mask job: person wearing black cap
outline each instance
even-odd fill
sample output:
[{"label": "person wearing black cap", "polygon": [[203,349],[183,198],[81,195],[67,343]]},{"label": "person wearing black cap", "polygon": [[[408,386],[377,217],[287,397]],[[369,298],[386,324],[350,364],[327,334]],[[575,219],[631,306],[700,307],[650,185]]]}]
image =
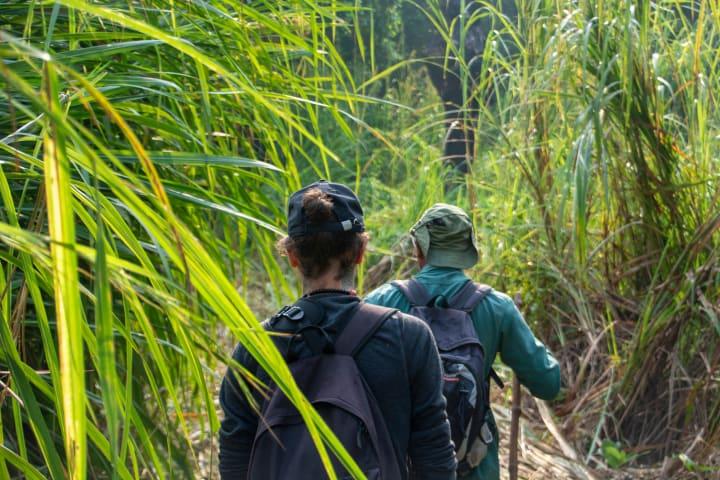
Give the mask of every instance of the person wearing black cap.
[{"label": "person wearing black cap", "polygon": [[[300,273],[304,294],[294,305],[286,307],[262,325],[268,330],[289,333],[285,336],[274,336],[281,352],[294,358],[311,358],[316,351],[309,340],[295,343],[291,339],[306,331],[322,331],[321,339],[337,346],[344,332],[358,330],[357,321],[365,320],[357,312],[380,307],[368,307],[355,295],[354,282],[356,267],[363,259],[368,241],[360,201],[346,185],[319,181],[291,194],[288,205],[288,236],[278,242],[279,251],[288,257],[290,265]],[[384,422],[391,446],[376,454],[390,456],[398,474],[367,478],[434,480],[455,479],[456,462],[442,392],[440,357],[430,330],[420,319],[384,308],[384,317],[352,354],[361,376]],[[229,368],[222,383],[219,399],[224,415],[220,431],[220,473],[222,479],[246,479],[255,459],[251,455],[259,425],[258,414],[244,394],[238,373]],[[248,371],[267,383],[268,377],[242,345],[238,345],[232,357]],[[257,405],[263,405],[264,399],[260,393],[253,392]],[[298,473],[287,478],[306,478]]]}]

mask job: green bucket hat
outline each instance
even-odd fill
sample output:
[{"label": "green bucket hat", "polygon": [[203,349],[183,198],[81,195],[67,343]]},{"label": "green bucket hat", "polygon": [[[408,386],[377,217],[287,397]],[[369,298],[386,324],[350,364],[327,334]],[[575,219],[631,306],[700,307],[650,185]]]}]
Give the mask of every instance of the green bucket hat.
[{"label": "green bucket hat", "polygon": [[421,217],[411,229],[410,233],[416,242],[428,264],[433,266],[466,269],[471,267],[477,263],[479,257],[472,222],[466,212],[460,208],[446,204],[438,203],[426,210]]}]

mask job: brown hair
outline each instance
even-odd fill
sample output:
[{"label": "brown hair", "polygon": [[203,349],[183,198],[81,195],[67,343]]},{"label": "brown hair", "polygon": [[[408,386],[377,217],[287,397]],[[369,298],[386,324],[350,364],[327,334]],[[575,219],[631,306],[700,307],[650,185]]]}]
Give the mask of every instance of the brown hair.
[{"label": "brown hair", "polygon": [[[285,237],[278,241],[277,247],[280,252],[285,255],[290,251],[299,259],[301,275],[311,279],[316,278],[325,273],[330,267],[332,260],[338,260],[340,269],[335,279],[340,280],[351,274],[354,266],[354,262],[359,254],[363,244],[368,237],[367,233],[347,232],[323,232],[295,237]],[[305,215],[311,224],[318,224],[334,220],[333,205],[332,198],[317,188],[313,188],[305,192],[302,199],[302,207]]]}]

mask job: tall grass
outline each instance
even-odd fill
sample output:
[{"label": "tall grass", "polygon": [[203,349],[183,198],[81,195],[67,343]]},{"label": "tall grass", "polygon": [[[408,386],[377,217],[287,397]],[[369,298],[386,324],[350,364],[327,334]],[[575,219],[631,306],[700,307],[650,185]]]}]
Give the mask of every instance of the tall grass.
[{"label": "tall grass", "polygon": [[[325,144],[317,117],[329,114],[343,135],[349,136],[358,100],[353,94],[353,80],[327,34],[343,7],[285,2],[115,2],[99,4],[68,0],[54,3],[5,3],[0,31],[0,126],[0,192],[3,207],[0,214],[0,308],[4,315],[0,327],[0,402],[1,408],[0,477],[86,478],[191,477],[197,466],[194,443],[217,434],[218,422],[212,388],[216,360],[228,361],[228,343],[217,339],[221,324],[251,352],[301,411],[327,465],[331,454],[339,455],[356,477],[363,476],[301,394],[280,355],[247,306],[240,287],[259,270],[272,284],[269,304],[295,291],[278,266],[271,247],[282,226],[285,194],[301,185],[300,168],[326,178],[338,157]],[[245,375],[247,388],[255,388],[255,378]]]},{"label": "tall grass", "polygon": [[[717,255],[718,239],[717,170],[717,146],[718,118],[709,116],[705,109],[715,101],[702,93],[706,83],[718,85],[715,54],[707,54],[717,42],[717,16],[704,1],[701,10],[686,18],[681,3],[590,2],[571,12],[558,11],[554,28],[542,27],[553,34],[543,46],[541,31],[529,31],[541,40],[527,53],[535,56],[536,73],[530,84],[535,120],[540,116],[541,128],[535,128],[534,154],[517,154],[532,187],[533,199],[543,213],[559,212],[547,229],[547,256],[536,261],[540,275],[551,289],[541,291],[544,305],[552,305],[566,318],[555,325],[566,337],[574,324],[578,329],[575,341],[586,348],[603,338],[604,352],[581,355],[576,366],[578,374],[569,386],[574,411],[591,408],[592,400],[578,397],[602,382],[616,393],[609,399],[613,418],[600,429],[609,437],[635,445],[655,459],[677,453],[686,440],[702,432],[706,440],[694,453],[703,455],[718,438],[716,400],[718,385],[713,371],[718,367],[716,310],[707,306],[718,301]],[[572,126],[564,132],[551,126],[559,121]],[[619,372],[616,382],[609,382],[611,370]],[[706,356],[707,362],[698,363],[697,356]],[[558,316],[547,309],[542,315]]]},{"label": "tall grass", "polygon": [[[228,362],[226,344],[216,337],[224,329],[242,342],[298,405],[317,438],[338,454],[336,442],[302,399],[282,361],[245,302],[249,290],[262,291],[261,302],[270,307],[295,294],[295,286],[276,261],[272,245],[281,232],[285,195],[308,180],[323,176],[354,184],[366,204],[375,258],[397,251],[403,234],[424,208],[439,200],[457,203],[471,211],[479,232],[483,260],[472,275],[505,291],[522,293],[529,321],[560,356],[567,389],[555,408],[575,446],[591,466],[604,466],[600,444],[615,440],[647,462],[669,457],[668,476],[681,465],[689,469],[716,454],[720,436],[720,319],[718,172],[720,121],[717,107],[720,10],[715,1],[519,1],[517,19],[494,2],[478,1],[467,19],[443,21],[441,0],[405,3],[384,16],[363,4],[332,2],[115,2],[100,4],[66,0],[50,4],[4,3],[0,37],[0,199],[0,346],[0,479],[22,474],[27,478],[192,476],[199,462],[193,445],[214,435],[218,425],[212,390],[215,362]],[[469,175],[450,173],[441,158],[445,112],[419,64],[440,61],[465,87],[464,118],[474,119],[476,144]],[[448,44],[442,57],[404,59],[414,45],[402,45],[401,34],[419,20],[447,40],[463,38],[471,24],[491,24],[479,74],[459,45]],[[361,289],[383,279],[361,271]],[[412,262],[400,255],[393,267],[406,272]],[[258,387],[254,378],[244,375],[246,388]],[[385,33],[381,40],[360,27]]]},{"label": "tall grass", "polygon": [[[482,56],[482,72],[475,74],[458,45],[447,47],[448,74],[465,78],[469,89],[465,109],[480,105],[475,135],[478,140],[471,173],[444,197],[473,211],[484,256],[474,275],[510,292],[522,292],[529,320],[560,356],[568,389],[556,408],[580,452],[592,465],[605,465],[599,447],[603,440],[616,441],[640,454],[639,461],[671,460],[668,473],[681,466],[680,457],[704,461],[716,454],[720,434],[720,386],[716,375],[720,364],[720,312],[718,166],[720,127],[716,93],[720,84],[718,45],[720,11],[716,2],[631,2],[620,0],[572,3],[531,0],[517,2],[519,17],[505,16],[496,2],[480,1],[466,25],[491,17],[494,27]],[[382,215],[409,228],[418,211],[437,200],[437,195],[414,196],[421,190],[415,172],[436,168],[443,131],[441,108],[414,100],[425,116],[402,127],[410,143],[405,146],[407,182],[401,178],[388,188],[390,201],[376,197]],[[433,23],[447,39],[461,38],[462,21]],[[442,2],[418,2],[417,7],[435,19]],[[435,146],[435,159],[413,153],[423,142]],[[440,174],[430,191],[441,191],[447,183]],[[430,125],[428,131],[413,139],[420,125]]]}]

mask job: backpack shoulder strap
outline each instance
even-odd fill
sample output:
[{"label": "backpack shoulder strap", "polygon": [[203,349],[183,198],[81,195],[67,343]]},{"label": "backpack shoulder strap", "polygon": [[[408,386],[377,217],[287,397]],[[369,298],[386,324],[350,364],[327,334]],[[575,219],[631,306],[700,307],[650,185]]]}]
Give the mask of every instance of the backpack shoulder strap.
[{"label": "backpack shoulder strap", "polygon": [[337,354],[348,355],[353,356],[367,342],[389,317],[393,315],[397,310],[369,304],[361,301],[354,314],[340,333],[335,342],[334,349]]},{"label": "backpack shoulder strap", "polygon": [[451,308],[468,312],[471,312],[492,290],[492,288],[486,285],[474,283],[472,280],[468,280],[464,286],[460,290],[448,303]]},{"label": "backpack shoulder strap", "polygon": [[406,280],[397,280],[390,283],[399,290],[413,306],[427,306],[432,299],[424,286],[415,279],[410,279]]}]

